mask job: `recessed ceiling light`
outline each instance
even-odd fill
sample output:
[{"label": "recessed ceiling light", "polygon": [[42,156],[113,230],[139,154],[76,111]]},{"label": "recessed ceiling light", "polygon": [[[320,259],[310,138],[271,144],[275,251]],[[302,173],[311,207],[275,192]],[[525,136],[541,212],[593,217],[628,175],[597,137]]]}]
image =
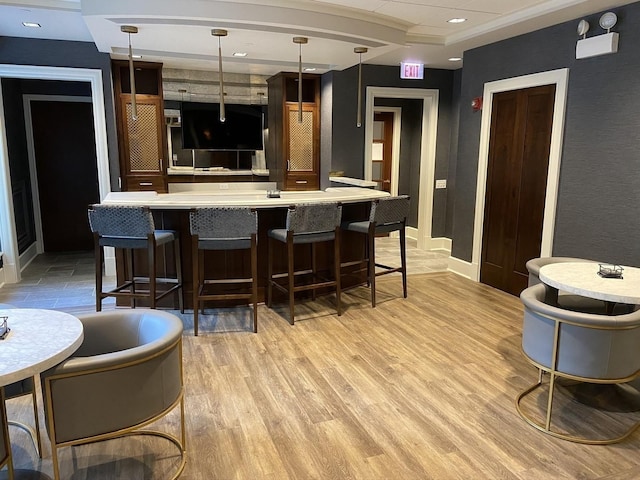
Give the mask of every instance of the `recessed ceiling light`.
[{"label": "recessed ceiling light", "polygon": [[453,18],[449,20],[448,19],[448,23],[462,23],[466,21],[468,19],[464,18]]},{"label": "recessed ceiling light", "polygon": [[460,61],[463,59],[460,57],[450,57],[448,60],[452,62]]},{"label": "recessed ceiling light", "polygon": [[234,52],[233,55],[235,57],[246,57],[247,55],[247,53],[245,52]]},{"label": "recessed ceiling light", "polygon": [[26,27],[33,28],[41,28],[41,26],[39,23],[33,22],[22,22],[22,25]]},{"label": "recessed ceiling light", "polygon": [[305,67],[304,70],[305,71],[309,72],[316,71],[316,68],[314,67]]}]

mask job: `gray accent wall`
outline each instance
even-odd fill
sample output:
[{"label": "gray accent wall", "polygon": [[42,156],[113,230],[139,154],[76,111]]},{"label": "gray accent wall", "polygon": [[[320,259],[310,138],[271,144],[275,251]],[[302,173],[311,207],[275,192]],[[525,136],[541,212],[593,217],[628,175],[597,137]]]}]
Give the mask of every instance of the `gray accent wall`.
[{"label": "gray accent wall", "polygon": [[[575,56],[577,19],[538,31],[465,52],[460,94],[460,116],[458,150],[455,162],[455,199],[452,256],[471,262],[481,116],[470,109],[472,97],[481,96],[486,82],[562,68],[570,68],[565,128],[561,164],[557,214],[552,255],[574,256],[632,265],[640,265],[640,219],[637,212],[640,201],[640,153],[640,68],[640,2],[611,10],[618,15],[618,24],[612,29],[620,34],[619,53],[577,60]],[[605,33],[598,25],[600,13],[585,17],[592,27],[587,36]]]},{"label": "gray accent wall", "polygon": [[4,64],[49,66],[98,69],[102,71],[102,73],[106,118],[107,136],[112,189],[119,190],[118,182],[119,170],[118,149],[111,72],[110,58],[108,54],[98,52],[95,44],[88,42],[78,42],[55,40],[46,40],[10,37],[0,37],[0,63]]}]

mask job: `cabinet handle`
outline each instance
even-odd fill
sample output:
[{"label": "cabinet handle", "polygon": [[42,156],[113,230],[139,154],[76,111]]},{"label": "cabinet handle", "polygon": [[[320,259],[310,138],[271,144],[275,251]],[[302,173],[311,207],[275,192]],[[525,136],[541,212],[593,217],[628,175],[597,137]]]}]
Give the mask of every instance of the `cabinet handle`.
[{"label": "cabinet handle", "polygon": [[290,160],[287,160],[287,168],[286,166],[287,171],[290,171]]},{"label": "cabinet handle", "polygon": [[141,182],[140,181],[139,186],[151,186],[154,184],[151,182]]},{"label": "cabinet handle", "polygon": [[296,184],[306,184],[309,182],[305,180],[298,180],[297,179]]}]

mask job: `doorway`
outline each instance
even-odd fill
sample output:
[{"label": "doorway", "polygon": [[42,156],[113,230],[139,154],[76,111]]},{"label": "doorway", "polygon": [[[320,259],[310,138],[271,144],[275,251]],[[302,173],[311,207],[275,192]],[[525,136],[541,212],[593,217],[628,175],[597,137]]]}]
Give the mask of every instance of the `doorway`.
[{"label": "doorway", "polygon": [[423,100],[422,116],[419,180],[420,188],[418,197],[418,222],[417,229],[408,227],[407,232],[409,236],[417,239],[417,245],[419,249],[431,249],[432,243],[433,188],[432,187],[435,183],[435,169],[437,125],[439,94],[438,90],[388,87],[376,87],[368,86],[366,90],[365,137],[364,180],[372,180],[372,163],[373,125],[374,111],[381,109],[375,106],[375,98],[393,98],[414,99]]},{"label": "doorway", "polygon": [[[0,82],[5,78],[15,78],[90,82],[93,114],[92,121],[94,128],[100,198],[104,199],[111,190],[107,141],[105,107],[102,71],[98,69],[35,66],[27,65],[0,65]],[[1,89],[0,90],[0,240],[3,251],[3,265],[4,281],[8,283],[15,283],[20,281],[20,261],[17,241],[9,165],[5,123],[4,108]],[[111,253],[105,260],[108,273],[112,275],[115,270],[115,256]]]},{"label": "doorway", "polygon": [[561,157],[568,86],[568,68],[550,71],[486,83],[483,91],[484,105],[482,113],[476,193],[472,259],[470,264],[462,261],[456,262],[450,262],[450,268],[460,274],[468,277],[476,281],[480,281],[485,204],[491,123],[493,96],[501,92],[521,89],[543,85],[555,85],[555,91],[553,117],[545,198],[540,256],[548,256],[552,255],[553,238],[555,222]]},{"label": "doorway", "polygon": [[100,201],[96,159],[95,134],[92,121],[93,113],[90,98],[37,95],[24,95],[25,124],[32,182],[33,201],[38,253],[47,252],[66,252],[93,250],[93,237],[87,222],[87,206]]},{"label": "doorway", "polygon": [[482,258],[480,282],[518,296],[528,283],[527,261],[540,255],[543,217],[555,94],[555,84],[497,93],[493,97],[483,234]]}]

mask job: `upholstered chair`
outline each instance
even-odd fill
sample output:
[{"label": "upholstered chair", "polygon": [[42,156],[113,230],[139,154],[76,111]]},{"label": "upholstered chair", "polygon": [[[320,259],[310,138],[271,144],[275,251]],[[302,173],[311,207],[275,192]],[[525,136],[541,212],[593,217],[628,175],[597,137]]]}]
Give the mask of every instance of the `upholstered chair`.
[{"label": "upholstered chair", "polygon": [[[640,311],[619,315],[596,314],[572,311],[546,303],[548,285],[538,284],[524,290],[520,297],[524,306],[524,315],[522,337],[522,349],[525,356],[539,371],[538,382],[521,393],[517,398],[516,404],[519,413],[529,424],[546,433],[560,438],[581,443],[600,444],[619,442],[631,434],[639,426],[640,421],[620,435],[604,438],[589,438],[569,432],[555,430],[552,425],[552,409],[556,382],[560,377],[581,382],[603,384],[620,384],[630,382],[640,376]],[[544,373],[549,375],[549,394],[544,422],[536,421],[521,408],[522,399],[543,386]]]},{"label": "upholstered chair", "polygon": [[[173,478],[177,478],[183,470],[185,462],[185,437],[182,362],[182,321],[176,316],[167,312],[148,309],[129,309],[94,313],[78,316],[84,327],[84,341],[73,356],[41,374],[47,430],[51,442],[54,476],[55,480],[61,479],[57,450],[63,447],[84,444],[139,433],[161,436],[175,444],[180,452],[181,462]],[[181,437],[142,428],[172,411],[179,404],[181,415]]]}]

